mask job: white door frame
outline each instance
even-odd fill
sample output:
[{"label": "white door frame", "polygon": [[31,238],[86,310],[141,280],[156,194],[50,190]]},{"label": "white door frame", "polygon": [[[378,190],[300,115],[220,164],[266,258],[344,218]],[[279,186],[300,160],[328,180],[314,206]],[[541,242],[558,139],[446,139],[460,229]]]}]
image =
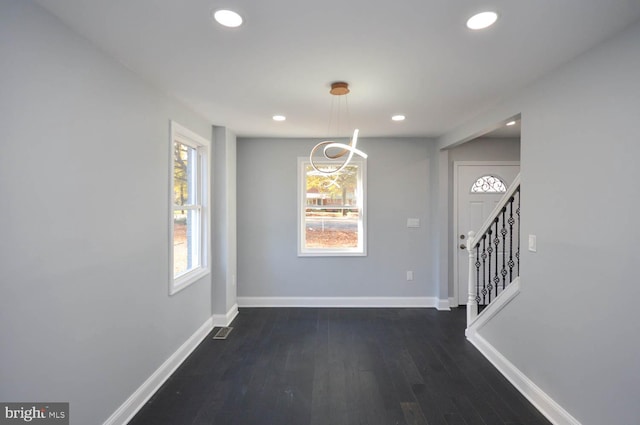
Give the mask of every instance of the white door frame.
[{"label": "white door frame", "polygon": [[[489,166],[493,165],[498,166],[511,166],[515,165],[520,166],[520,161],[454,161],[453,164],[454,168],[453,173],[453,209],[452,214],[453,234],[452,245],[450,248],[450,253],[453,248],[453,300],[450,296],[449,300],[453,301],[450,306],[455,307],[459,306],[458,299],[459,299],[458,280],[458,253],[459,247],[458,234],[458,182],[459,178],[458,175],[460,166],[486,165]],[[466,238],[464,243],[469,243]]]}]

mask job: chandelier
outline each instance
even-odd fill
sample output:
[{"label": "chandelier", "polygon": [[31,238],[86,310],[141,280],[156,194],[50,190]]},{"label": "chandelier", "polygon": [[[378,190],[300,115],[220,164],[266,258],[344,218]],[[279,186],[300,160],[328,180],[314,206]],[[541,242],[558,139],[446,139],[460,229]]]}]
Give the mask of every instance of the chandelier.
[{"label": "chandelier", "polygon": [[[349,163],[355,154],[367,159],[367,154],[356,148],[358,139],[359,129],[356,128],[353,132],[350,142],[348,144],[337,142],[333,140],[325,140],[315,145],[311,151],[309,157],[311,165],[316,172],[326,175],[330,175],[338,173],[344,169]],[[338,98],[337,122],[339,127],[340,101],[344,97],[345,109],[348,111],[347,95],[350,91],[347,82],[332,82],[330,93]],[[315,163],[314,155],[321,150],[324,157],[322,168]],[[331,162],[329,168],[327,168],[325,159]],[[331,125],[331,121],[333,117],[330,117],[329,128]]]}]

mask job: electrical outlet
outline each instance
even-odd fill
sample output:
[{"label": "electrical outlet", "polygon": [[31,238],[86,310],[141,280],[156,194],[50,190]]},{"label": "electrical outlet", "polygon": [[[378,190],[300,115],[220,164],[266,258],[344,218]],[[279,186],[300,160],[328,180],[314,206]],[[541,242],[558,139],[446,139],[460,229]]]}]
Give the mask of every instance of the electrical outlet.
[{"label": "electrical outlet", "polygon": [[406,273],[406,277],[407,281],[412,281],[414,280],[414,276],[413,271],[407,271]]}]

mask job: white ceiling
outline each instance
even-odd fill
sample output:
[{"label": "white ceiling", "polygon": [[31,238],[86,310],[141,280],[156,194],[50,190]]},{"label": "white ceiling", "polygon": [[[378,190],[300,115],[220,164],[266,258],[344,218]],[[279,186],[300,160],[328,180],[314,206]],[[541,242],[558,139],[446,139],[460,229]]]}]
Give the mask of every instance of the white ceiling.
[{"label": "white ceiling", "polygon": [[[184,103],[216,125],[226,126],[240,136],[285,137],[326,137],[331,101],[330,82],[341,80],[349,82],[352,90],[348,97],[351,124],[360,128],[361,137],[408,136],[439,136],[640,18],[640,0],[540,0],[524,1],[502,0],[325,0],[321,1],[281,0],[37,0],[43,6],[123,64]],[[501,15],[495,26],[480,32],[469,31],[464,24],[470,15],[490,8]],[[245,18],[245,25],[236,29],[222,28],[211,20],[212,9],[233,8]],[[407,120],[398,124],[390,120],[391,114],[405,113]],[[274,113],[288,116],[286,122],[273,122]]]}]

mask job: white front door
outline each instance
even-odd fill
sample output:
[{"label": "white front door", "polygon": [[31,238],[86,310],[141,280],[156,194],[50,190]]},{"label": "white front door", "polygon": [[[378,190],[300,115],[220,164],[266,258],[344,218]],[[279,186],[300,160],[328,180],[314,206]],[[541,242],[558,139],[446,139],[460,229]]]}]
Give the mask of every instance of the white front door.
[{"label": "white front door", "polygon": [[468,261],[467,240],[469,231],[478,231],[502,197],[519,172],[520,168],[519,163],[511,161],[481,162],[473,162],[461,161],[454,163],[454,281],[454,294],[457,298],[458,304],[466,304],[468,297]]}]

